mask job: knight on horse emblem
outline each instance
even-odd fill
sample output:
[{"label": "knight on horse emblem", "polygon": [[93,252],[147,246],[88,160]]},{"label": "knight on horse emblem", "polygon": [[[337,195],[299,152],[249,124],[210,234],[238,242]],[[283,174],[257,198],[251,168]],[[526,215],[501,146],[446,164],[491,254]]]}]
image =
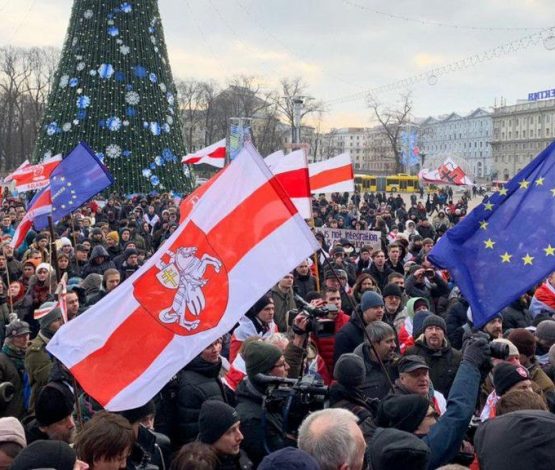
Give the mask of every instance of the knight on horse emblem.
[{"label": "knight on horse emblem", "polygon": [[[158,318],[164,323],[177,323],[189,331],[194,330],[200,325],[200,315],[206,305],[205,297],[202,289],[208,281],[204,276],[206,269],[211,265],[218,274],[222,265],[221,261],[205,253],[201,258],[196,257],[197,247],[180,247],[175,252],[169,251],[168,255],[170,260],[167,264],[160,260],[155,266],[160,270],[156,275],[159,282],[167,288],[176,290],[173,301],[171,306],[161,311]],[[189,313],[189,320],[186,314]]]}]

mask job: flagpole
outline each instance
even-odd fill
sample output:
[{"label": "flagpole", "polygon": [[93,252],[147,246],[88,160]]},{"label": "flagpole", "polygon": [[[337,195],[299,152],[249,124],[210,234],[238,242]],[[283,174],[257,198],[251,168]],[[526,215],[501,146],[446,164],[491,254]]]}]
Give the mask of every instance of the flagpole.
[{"label": "flagpole", "polygon": [[52,215],[48,215],[48,221],[49,231],[51,239],[50,250],[51,261],[53,261],[55,269],[56,277],[56,283],[60,282],[60,277],[61,279],[59,267],[57,261],[57,256],[55,238],[53,222]]}]

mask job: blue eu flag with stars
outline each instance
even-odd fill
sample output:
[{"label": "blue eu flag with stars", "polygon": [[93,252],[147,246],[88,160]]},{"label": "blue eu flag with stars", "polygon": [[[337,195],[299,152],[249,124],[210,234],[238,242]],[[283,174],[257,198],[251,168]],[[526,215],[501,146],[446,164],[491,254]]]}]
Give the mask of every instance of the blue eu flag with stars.
[{"label": "blue eu flag with stars", "polygon": [[482,203],[440,239],[429,255],[429,259],[437,266],[448,269],[472,310],[474,324],[480,328],[497,313],[555,270],[555,142],[553,142],[510,181]]},{"label": "blue eu flag with stars", "polygon": [[[73,212],[97,194],[113,184],[113,178],[109,171],[100,161],[93,152],[85,143],[81,142],[63,159],[50,175],[50,185],[42,191],[50,191],[52,209],[51,214],[54,223]],[[34,225],[37,230],[41,230],[48,226],[47,214],[34,219]]]}]

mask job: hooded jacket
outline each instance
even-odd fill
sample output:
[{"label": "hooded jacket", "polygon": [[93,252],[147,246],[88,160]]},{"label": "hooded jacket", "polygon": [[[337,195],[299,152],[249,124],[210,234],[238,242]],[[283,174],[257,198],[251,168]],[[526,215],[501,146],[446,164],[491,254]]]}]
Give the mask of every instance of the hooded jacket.
[{"label": "hooded jacket", "polygon": [[334,346],[333,363],[335,364],[341,355],[347,353],[351,353],[364,341],[364,331],[365,325],[357,312],[354,312],[347,323],[336,333]]},{"label": "hooded jacket", "polygon": [[555,459],[555,447],[553,443],[553,435],[555,435],[555,415],[546,411],[538,410],[523,410],[509,413],[486,422],[479,427],[476,433],[474,442],[481,470],[531,469],[538,470],[553,470]]},{"label": "hooded jacket", "polygon": [[[82,277],[85,278],[91,273],[102,274],[109,268],[115,268],[114,263],[110,260],[110,256],[106,248],[102,245],[96,245],[93,249],[88,263],[83,269],[82,273]],[[100,257],[104,258],[103,262],[99,264],[97,262],[97,258],[101,258]]]}]

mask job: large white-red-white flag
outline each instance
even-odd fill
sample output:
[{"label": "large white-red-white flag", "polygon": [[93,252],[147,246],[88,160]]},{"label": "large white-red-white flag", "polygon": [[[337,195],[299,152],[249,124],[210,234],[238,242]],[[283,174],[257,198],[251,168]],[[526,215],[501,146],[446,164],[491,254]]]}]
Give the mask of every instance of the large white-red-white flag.
[{"label": "large white-red-white flag", "polygon": [[106,408],[114,411],[138,407],[154,396],[176,373],[213,341],[228,331],[265,291],[320,246],[284,192],[252,145],[247,143],[233,162],[205,185],[186,208],[186,217],[175,232],[143,267],[114,291],[81,315],[60,328],[48,345],[48,350],[64,363],[86,392]]},{"label": "large white-red-white flag", "polygon": [[226,149],[226,140],[222,138],[222,140],[200,150],[182,157],[182,164],[206,164],[223,169],[225,163]]},{"label": "large white-red-white flag", "polygon": [[17,227],[10,243],[12,248],[16,248],[22,244],[29,230],[33,227],[33,223],[36,218],[50,214],[52,211],[52,205],[50,189],[49,188],[43,190],[35,195],[29,206],[27,211]]},{"label": "large white-red-white flag", "polygon": [[343,192],[354,192],[354,178],[352,161],[349,153],[346,152],[330,159],[319,162],[313,163],[309,165],[310,185],[312,194],[320,193]]},{"label": "large white-red-white flag", "polygon": [[307,219],[312,217],[311,206],[312,201],[310,188],[308,168],[304,150],[297,150],[285,155],[281,152],[276,152],[268,156],[264,160],[276,178],[283,187],[300,214],[303,218]]},{"label": "large white-red-white flag", "polygon": [[15,189],[19,192],[23,192],[41,189],[47,186],[50,182],[50,176],[53,171],[59,164],[62,160],[62,155],[59,154],[43,161],[41,163],[34,165],[22,165],[7,177],[5,181],[14,181],[15,185]]}]

